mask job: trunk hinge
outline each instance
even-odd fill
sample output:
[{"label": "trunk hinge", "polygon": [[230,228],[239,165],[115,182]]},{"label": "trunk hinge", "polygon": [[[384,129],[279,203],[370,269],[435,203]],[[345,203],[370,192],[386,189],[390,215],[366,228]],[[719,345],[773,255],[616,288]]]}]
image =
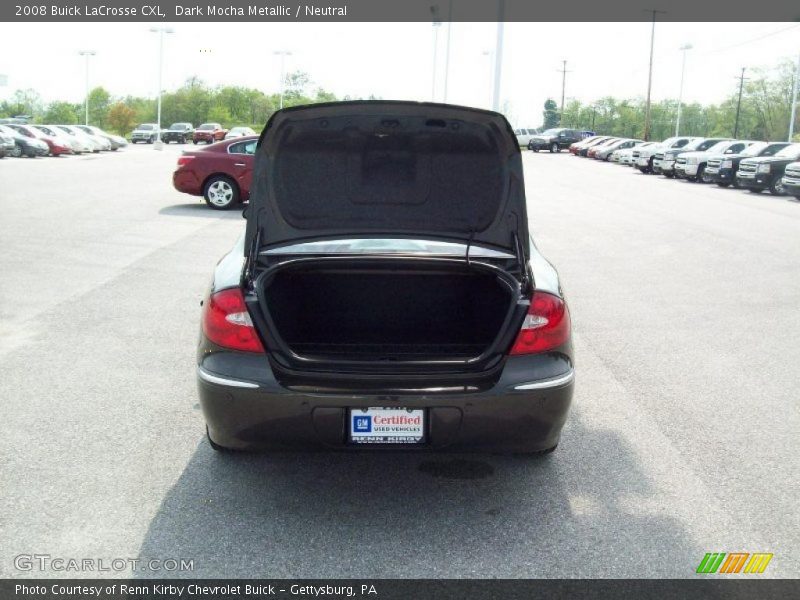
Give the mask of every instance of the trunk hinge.
[{"label": "trunk hinge", "polygon": [[523,291],[527,291],[529,286],[527,263],[525,259],[523,248],[520,240],[517,231],[512,232],[512,233],[517,264],[520,272],[520,278],[521,288]]},{"label": "trunk hinge", "polygon": [[258,259],[258,251],[260,247],[261,235],[261,230],[257,212],[257,215],[255,221],[255,231],[249,248],[246,266],[243,278],[243,283],[248,289],[252,290],[253,286],[253,280]]},{"label": "trunk hinge", "polygon": [[471,229],[470,234],[466,248],[465,258],[466,264],[469,268],[471,266],[470,259],[470,252],[471,246],[473,242],[475,231]]}]

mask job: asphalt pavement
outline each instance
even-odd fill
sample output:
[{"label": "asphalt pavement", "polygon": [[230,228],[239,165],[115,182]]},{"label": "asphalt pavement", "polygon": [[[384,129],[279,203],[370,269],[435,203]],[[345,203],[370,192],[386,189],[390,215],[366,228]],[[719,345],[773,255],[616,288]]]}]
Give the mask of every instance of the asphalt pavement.
[{"label": "asphalt pavement", "polygon": [[[294,453],[217,455],[208,445],[195,391],[195,350],[202,297],[217,259],[232,245],[245,224],[239,211],[220,213],[171,188],[171,175],[180,147],[137,146],[101,156],[0,160],[0,401],[0,577],[630,577],[692,577],[705,552],[769,552],[775,555],[762,577],[800,577],[798,368],[800,349],[800,204],[792,199],[642,175],[632,169],[558,154],[524,152],[531,229],[540,249],[559,268],[572,311],[577,375],[575,403],[556,453],[536,458],[471,455]],[[174,573],[146,568],[88,572],[28,569],[15,557],[35,554],[68,559],[190,559],[194,569]]]}]

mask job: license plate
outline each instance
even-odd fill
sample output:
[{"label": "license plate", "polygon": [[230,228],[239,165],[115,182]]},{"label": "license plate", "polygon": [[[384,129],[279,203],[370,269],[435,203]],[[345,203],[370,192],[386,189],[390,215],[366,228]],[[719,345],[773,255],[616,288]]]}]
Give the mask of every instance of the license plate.
[{"label": "license plate", "polygon": [[392,407],[371,407],[366,409],[354,408],[349,411],[349,438],[352,443],[361,444],[419,444],[424,442],[425,411],[421,409],[411,409]]}]

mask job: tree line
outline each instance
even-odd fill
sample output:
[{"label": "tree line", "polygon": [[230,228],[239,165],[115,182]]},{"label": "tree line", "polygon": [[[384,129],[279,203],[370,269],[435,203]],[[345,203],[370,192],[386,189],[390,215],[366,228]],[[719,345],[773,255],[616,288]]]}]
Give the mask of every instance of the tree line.
[{"label": "tree line", "polygon": [[[736,116],[739,99],[738,85],[734,85],[730,95],[718,104],[704,105],[692,103],[682,105],[680,131],[682,135],[709,137],[730,137],[735,135],[740,139],[785,141],[788,135],[795,67],[794,62],[782,61],[776,69],[754,69],[748,72],[748,79],[742,89],[738,131],[736,125]],[[621,99],[608,96],[591,103],[583,103],[575,99],[565,103],[563,115],[559,115],[558,105],[550,98],[545,104],[543,114],[543,128],[560,126],[588,130],[620,137],[641,138],[644,132],[645,102],[643,98]],[[678,104],[676,98],[651,103],[651,139],[661,140],[674,135]],[[800,132],[796,131],[795,140],[800,142]]]},{"label": "tree line", "polygon": [[[787,60],[774,69],[752,69],[743,87],[737,133],[736,118],[739,95],[735,85],[728,97],[718,104],[683,103],[680,134],[710,137],[735,135],[742,139],[786,140],[788,132],[794,72],[794,64]],[[280,105],[280,94],[239,86],[211,87],[197,77],[190,77],[179,89],[162,95],[162,124],[165,128],[174,122],[190,122],[196,126],[203,122],[220,122],[224,127],[249,126],[258,132]],[[554,100],[547,99],[543,113],[543,128],[562,126],[622,137],[641,138],[644,130],[645,104],[643,98],[623,99],[608,96],[591,103],[569,100],[564,107],[563,116]],[[126,136],[138,123],[156,122],[156,99],[133,96],[115,97],[103,87],[96,87],[89,92],[89,123]],[[35,89],[16,90],[9,100],[0,102],[0,118],[23,114],[32,116],[34,122],[65,124],[83,123],[85,104],[57,101],[45,104]],[[299,71],[286,75],[283,106],[333,101],[338,99],[334,93],[313,86],[309,74]],[[651,139],[664,139],[674,134],[678,100],[668,99],[651,104]]]},{"label": "tree line", "polygon": [[[238,86],[211,87],[197,77],[191,77],[177,90],[162,94],[161,124],[164,128],[175,122],[190,122],[196,126],[204,122],[220,122],[224,127],[249,126],[260,132],[268,119],[280,106],[280,93],[269,94],[257,89]],[[95,87],[88,95],[89,123],[126,136],[137,124],[156,121],[157,99],[134,96],[115,97],[103,87]],[[85,104],[57,101],[46,104],[34,89],[16,90],[10,99],[0,102],[0,118],[18,115],[30,115],[35,123],[72,124],[84,123],[85,118]],[[308,74],[299,71],[286,75],[283,102],[283,107],[338,100],[334,94],[319,87],[314,87]]]}]

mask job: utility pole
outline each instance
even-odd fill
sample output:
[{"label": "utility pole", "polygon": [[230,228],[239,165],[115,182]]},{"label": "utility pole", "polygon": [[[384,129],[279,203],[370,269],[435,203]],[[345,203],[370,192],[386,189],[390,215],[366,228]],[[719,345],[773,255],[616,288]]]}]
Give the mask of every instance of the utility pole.
[{"label": "utility pole", "polygon": [[502,72],[503,51],[504,39],[504,16],[505,0],[498,0],[498,16],[496,36],[496,43],[494,57],[494,79],[492,109],[499,112],[500,106],[501,78]]},{"label": "utility pole", "polygon": [[89,57],[96,55],[96,52],[92,50],[85,50],[79,52],[79,56],[80,55],[85,57],[85,125],[89,126],[89,109],[88,105],[89,97]]},{"label": "utility pole", "polygon": [[664,13],[666,12],[654,9],[648,9],[644,12],[648,12],[652,13],[651,39],[649,64],[648,83],[646,100],[645,115],[644,132],[643,137],[644,141],[649,141],[650,131],[652,75],[654,50],[654,40],[656,17],[658,13]]},{"label": "utility pole", "polygon": [[562,69],[558,71],[562,73],[562,89],[560,109],[559,118],[559,124],[563,126],[564,125],[563,121],[565,98],[565,87],[566,73],[571,71],[566,70],[567,61],[563,59],[562,64]]},{"label": "utility pole", "polygon": [[745,79],[744,74],[746,69],[744,66],[741,70],[740,82],[735,121],[735,127],[733,137],[736,138],[738,137],[738,131],[740,112],[742,95],[743,91],[743,83]]},{"label": "utility pole", "polygon": [[800,55],[798,55],[798,59],[797,68],[795,73],[791,107],[790,114],[790,118],[788,142],[792,142],[794,131],[797,108],[798,96],[798,89],[800,85]]},{"label": "utility pole", "polygon": [[692,45],[687,43],[680,47],[679,50],[683,51],[680,85],[678,102],[676,123],[675,132],[675,137],[679,136],[679,131],[682,106],[682,98],[684,82],[684,76],[687,50],[692,49]]}]

